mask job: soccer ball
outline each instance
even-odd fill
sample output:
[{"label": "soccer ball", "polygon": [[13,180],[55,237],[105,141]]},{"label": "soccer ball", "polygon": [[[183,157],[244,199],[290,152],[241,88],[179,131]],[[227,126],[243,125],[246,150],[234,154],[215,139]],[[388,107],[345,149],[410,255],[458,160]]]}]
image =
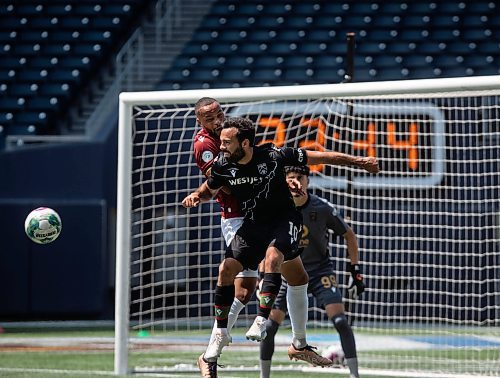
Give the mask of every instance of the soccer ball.
[{"label": "soccer ball", "polygon": [[45,244],[53,242],[59,235],[61,233],[62,225],[61,219],[57,212],[50,208],[44,207],[39,207],[30,212],[27,217],[24,225],[27,236],[36,243],[41,244]]},{"label": "soccer ball", "polygon": [[339,345],[332,345],[323,351],[322,356],[327,358],[331,360],[333,362],[333,366],[331,367],[344,367],[345,365],[345,355],[342,349]]}]

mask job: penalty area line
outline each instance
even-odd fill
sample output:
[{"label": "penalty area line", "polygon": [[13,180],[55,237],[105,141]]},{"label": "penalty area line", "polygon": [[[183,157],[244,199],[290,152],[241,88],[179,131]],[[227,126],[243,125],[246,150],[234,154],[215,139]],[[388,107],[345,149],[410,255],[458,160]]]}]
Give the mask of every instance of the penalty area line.
[{"label": "penalty area line", "polygon": [[8,368],[0,367],[0,372],[31,373],[40,373],[63,374],[90,375],[94,375],[111,376],[115,373],[111,371],[94,371],[74,370],[52,369],[46,369],[24,368]]},{"label": "penalty area line", "polygon": [[[17,373],[47,374],[48,373],[56,375],[68,375],[73,376],[77,375],[108,376],[115,376],[115,373],[111,371],[96,371],[88,370],[90,371],[78,370],[49,369],[20,368],[0,368],[0,373],[4,372]],[[146,375],[149,377],[157,377],[180,378],[186,378],[186,374],[179,374],[175,375],[163,373],[147,373]],[[143,376],[140,373],[136,375]]]}]

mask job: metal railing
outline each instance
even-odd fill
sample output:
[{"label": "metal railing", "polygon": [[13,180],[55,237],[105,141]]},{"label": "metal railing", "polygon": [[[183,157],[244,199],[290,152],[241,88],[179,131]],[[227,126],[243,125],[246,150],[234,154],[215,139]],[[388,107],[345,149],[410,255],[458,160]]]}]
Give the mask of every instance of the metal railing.
[{"label": "metal railing", "polygon": [[[112,113],[118,110],[118,96],[121,91],[134,91],[142,81],[144,77],[144,35],[143,28],[140,26],[128,41],[124,45],[117,55],[115,61],[115,79],[101,101],[87,121],[85,125],[86,135],[94,135],[99,130]],[[169,42],[172,38],[172,25],[180,22],[180,2],[177,0],[160,0],[156,3],[155,10],[155,50],[159,51],[164,43]]]}]

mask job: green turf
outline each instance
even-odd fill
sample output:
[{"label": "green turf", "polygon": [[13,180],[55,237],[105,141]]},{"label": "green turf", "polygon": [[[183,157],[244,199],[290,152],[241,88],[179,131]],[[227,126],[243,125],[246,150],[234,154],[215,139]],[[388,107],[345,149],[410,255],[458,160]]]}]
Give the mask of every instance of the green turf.
[{"label": "green turf", "polygon": [[[38,378],[71,377],[79,378],[111,376],[113,369],[113,354],[112,350],[94,351],[61,351],[57,350],[9,351],[0,352],[0,377],[33,377]],[[441,367],[442,371],[460,371],[463,367],[474,365],[473,371],[481,371],[481,366],[494,364],[496,355],[500,362],[500,351],[496,349],[458,350],[435,349],[437,350],[414,350],[409,358],[409,351],[402,350],[359,352],[360,367],[366,369],[409,368],[424,371],[429,367]],[[130,366],[146,366],[160,368],[164,366],[172,367],[179,364],[185,364],[194,367],[197,358],[205,346],[197,345],[180,345],[178,350],[157,350],[146,345],[144,350],[135,350],[130,353]],[[15,337],[27,344],[30,337],[36,339],[41,337],[64,338],[104,337],[110,339],[113,335],[112,330],[83,330],[75,331],[66,329],[61,331],[51,330],[31,330],[24,332],[17,330],[8,330],[0,336],[0,341],[9,337]],[[226,348],[219,362],[232,367],[241,365],[255,368],[258,364],[258,349],[246,350]],[[315,372],[290,371],[273,373],[273,378],[299,378],[346,377],[345,371],[341,376],[339,368],[339,374],[319,374]],[[285,351],[282,347],[276,351],[273,361],[274,366],[308,366],[303,363],[289,361]],[[236,372],[219,369],[219,377],[243,378],[258,377],[258,372]],[[154,333],[157,335],[184,336],[189,333],[190,336],[208,335],[207,330],[187,332],[187,330],[164,333]],[[190,373],[176,374],[175,377],[199,377],[195,371]],[[135,374],[136,377],[152,377],[146,374]],[[131,336],[137,336],[137,331],[132,331]],[[173,374],[164,374],[165,378]],[[398,377],[390,376],[394,378],[401,378],[405,375]],[[492,370],[499,374],[498,370]]]}]

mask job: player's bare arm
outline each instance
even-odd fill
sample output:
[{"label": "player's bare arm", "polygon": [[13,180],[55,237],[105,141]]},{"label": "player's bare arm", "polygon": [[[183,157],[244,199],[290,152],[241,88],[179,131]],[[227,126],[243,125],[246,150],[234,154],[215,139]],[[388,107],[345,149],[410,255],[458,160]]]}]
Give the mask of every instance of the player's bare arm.
[{"label": "player's bare arm", "polygon": [[182,200],[182,205],[187,208],[196,207],[201,203],[206,202],[212,199],[217,193],[219,189],[212,189],[208,187],[206,180],[197,190],[190,194]]},{"label": "player's bare arm", "polygon": [[353,166],[358,167],[364,169],[370,173],[377,173],[380,171],[376,157],[359,157],[341,153],[329,151],[315,151],[307,150],[306,153],[308,160],[308,165],[323,164],[346,166]]},{"label": "player's bare arm", "polygon": [[345,240],[350,261],[352,265],[356,265],[359,264],[358,249],[358,243],[357,238],[354,232],[350,227],[343,235],[343,237]]}]

